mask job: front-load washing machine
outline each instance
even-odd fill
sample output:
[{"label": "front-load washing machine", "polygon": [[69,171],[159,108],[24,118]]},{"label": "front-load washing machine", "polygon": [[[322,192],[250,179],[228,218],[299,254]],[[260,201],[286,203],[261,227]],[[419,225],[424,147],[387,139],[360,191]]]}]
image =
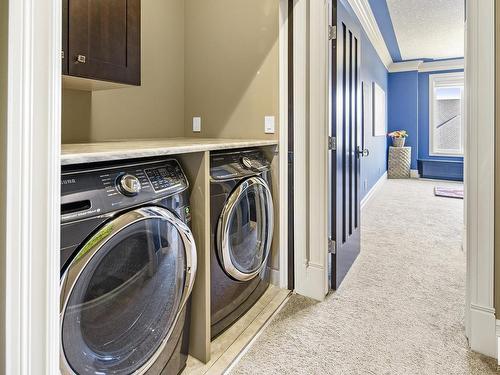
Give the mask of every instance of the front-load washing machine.
[{"label": "front-load washing machine", "polygon": [[188,198],[188,182],[178,162],[174,160],[149,161],[105,164],[63,168],[61,182],[61,264],[60,328],[61,332],[60,369],[62,374],[177,374],[184,368],[187,358],[189,331],[189,298],[195,278],[197,261],[195,244],[188,225],[190,218]]},{"label": "front-load washing machine", "polygon": [[210,163],[211,227],[211,335],[213,339],[240,318],[262,295],[269,286],[270,270],[269,264],[273,230],[273,202],[271,192],[271,172],[270,163],[261,150],[248,150],[244,151],[217,153],[212,154]]}]

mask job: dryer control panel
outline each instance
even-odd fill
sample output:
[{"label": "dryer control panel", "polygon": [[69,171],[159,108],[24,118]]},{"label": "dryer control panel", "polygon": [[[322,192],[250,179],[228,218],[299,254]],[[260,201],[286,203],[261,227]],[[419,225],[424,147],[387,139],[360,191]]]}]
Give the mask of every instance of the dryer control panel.
[{"label": "dryer control panel", "polygon": [[210,167],[210,175],[213,180],[219,180],[236,179],[256,175],[270,170],[271,166],[270,162],[266,158],[263,152],[259,150],[240,150],[242,151],[232,152],[215,153],[211,156]]},{"label": "dryer control panel", "polygon": [[174,159],[142,163],[131,163],[92,169],[92,166],[84,170],[63,172],[61,178],[61,218],[63,223],[106,214],[134,207],[149,202],[153,202],[180,193],[188,188],[188,182],[179,163]]}]

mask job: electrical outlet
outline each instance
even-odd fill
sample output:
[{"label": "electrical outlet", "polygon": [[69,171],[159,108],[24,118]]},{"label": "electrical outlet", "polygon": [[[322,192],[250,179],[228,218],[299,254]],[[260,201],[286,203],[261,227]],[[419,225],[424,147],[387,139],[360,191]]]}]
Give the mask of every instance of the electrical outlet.
[{"label": "electrical outlet", "polygon": [[273,116],[265,116],[265,133],[268,134],[274,134],[275,132],[275,117]]},{"label": "electrical outlet", "polygon": [[193,132],[201,132],[201,117],[193,117]]}]

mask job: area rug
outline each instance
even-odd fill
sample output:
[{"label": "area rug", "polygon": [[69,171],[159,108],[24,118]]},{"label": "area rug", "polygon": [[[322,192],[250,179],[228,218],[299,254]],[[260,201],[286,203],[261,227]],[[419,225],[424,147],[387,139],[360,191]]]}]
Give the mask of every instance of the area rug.
[{"label": "area rug", "polygon": [[464,198],[464,189],[462,185],[455,187],[446,186],[446,187],[441,186],[437,186],[434,188],[434,192],[435,196],[451,198],[462,199]]}]

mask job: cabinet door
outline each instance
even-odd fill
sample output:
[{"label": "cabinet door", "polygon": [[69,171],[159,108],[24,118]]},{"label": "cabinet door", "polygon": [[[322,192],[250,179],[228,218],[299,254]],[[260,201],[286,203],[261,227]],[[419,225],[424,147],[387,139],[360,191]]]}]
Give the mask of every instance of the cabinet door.
[{"label": "cabinet door", "polygon": [[140,85],[140,0],[69,0],[68,46],[69,75],[81,77],[129,84]]}]

